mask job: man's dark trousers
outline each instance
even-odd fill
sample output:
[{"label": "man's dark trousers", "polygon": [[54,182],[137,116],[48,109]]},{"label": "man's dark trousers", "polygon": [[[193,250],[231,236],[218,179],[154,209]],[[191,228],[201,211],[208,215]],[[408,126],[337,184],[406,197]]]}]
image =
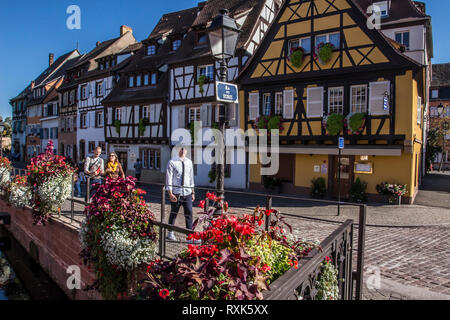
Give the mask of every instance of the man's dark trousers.
[{"label": "man's dark trousers", "polygon": [[183,197],[184,196],[175,195],[179,201],[175,202],[171,202],[171,212],[169,218],[169,224],[174,226],[176,218],[178,214],[180,207],[183,206],[186,225],[186,229],[192,230],[193,211],[192,208],[192,194],[187,195]]}]

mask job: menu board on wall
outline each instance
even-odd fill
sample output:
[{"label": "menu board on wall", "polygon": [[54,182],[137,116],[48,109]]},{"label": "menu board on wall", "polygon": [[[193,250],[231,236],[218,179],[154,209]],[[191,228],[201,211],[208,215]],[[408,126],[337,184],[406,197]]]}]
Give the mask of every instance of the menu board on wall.
[{"label": "menu board on wall", "polygon": [[355,162],[355,167],[354,171],[355,173],[366,174],[373,174],[373,163],[371,162],[367,162],[363,163]]}]

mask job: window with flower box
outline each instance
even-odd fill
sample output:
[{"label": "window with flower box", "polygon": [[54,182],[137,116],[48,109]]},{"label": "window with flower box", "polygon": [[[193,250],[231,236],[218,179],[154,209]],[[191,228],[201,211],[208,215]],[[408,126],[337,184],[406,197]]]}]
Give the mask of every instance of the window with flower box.
[{"label": "window with flower box", "polygon": [[351,86],[351,112],[354,113],[358,113],[367,112],[367,85],[354,85],[356,86]]},{"label": "window with flower box", "polygon": [[328,110],[329,114],[337,113],[339,114],[343,114],[344,110],[344,88],[342,87],[336,87],[334,88],[329,88],[328,91]]},{"label": "window with flower box", "polygon": [[308,38],[294,39],[290,40],[289,43],[288,47],[289,53],[296,49],[300,47],[303,49],[305,54],[310,54],[311,52],[311,39],[310,37],[306,37]]},{"label": "window with flower box", "polygon": [[269,93],[264,93],[263,96],[263,107],[262,114],[266,116],[270,116],[271,114],[271,94]]},{"label": "window with flower box", "polygon": [[336,51],[337,50],[340,48],[340,33],[331,33],[329,34],[325,34],[319,35],[315,37],[315,44],[316,48],[321,43],[331,43]]},{"label": "window with flower box", "polygon": [[202,66],[198,67],[197,81],[201,76],[203,76],[207,79],[205,80],[208,81],[214,80],[214,66],[212,65],[205,65],[207,66]]},{"label": "window with flower box", "polygon": [[114,120],[118,120],[121,121],[121,108],[116,108],[114,111]]}]

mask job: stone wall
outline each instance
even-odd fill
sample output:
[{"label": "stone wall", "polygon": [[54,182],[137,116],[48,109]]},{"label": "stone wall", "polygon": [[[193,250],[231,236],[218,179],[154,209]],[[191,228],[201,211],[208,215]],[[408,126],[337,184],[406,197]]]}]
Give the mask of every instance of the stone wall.
[{"label": "stone wall", "polygon": [[[93,291],[82,291],[86,286],[92,284],[95,279],[95,275],[84,266],[80,257],[81,246],[78,236],[78,229],[71,225],[56,217],[51,219],[46,226],[33,226],[32,213],[30,209],[20,209],[8,205],[2,200],[0,200],[0,212],[8,212],[11,216],[11,223],[7,227],[14,237],[40,265],[60,288],[65,292],[70,299],[79,300],[101,299],[100,293]],[[81,290],[69,290],[66,283],[69,276],[67,272],[67,268],[74,265],[80,267],[81,273]]]}]

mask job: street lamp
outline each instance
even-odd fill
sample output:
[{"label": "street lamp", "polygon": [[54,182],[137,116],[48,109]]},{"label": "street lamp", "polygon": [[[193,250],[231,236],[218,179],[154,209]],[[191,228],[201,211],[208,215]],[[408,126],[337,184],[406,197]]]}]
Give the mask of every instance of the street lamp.
[{"label": "street lamp", "polygon": [[[222,82],[227,82],[228,74],[228,62],[235,54],[237,42],[239,37],[240,31],[235,20],[228,15],[229,11],[226,9],[221,9],[219,15],[213,19],[209,28],[208,29],[208,35],[210,43],[212,55],[215,60],[219,61],[220,65],[219,80]],[[224,140],[221,145],[218,141],[219,146],[223,148],[221,151],[221,157],[222,161],[216,165],[216,187],[219,197],[224,198],[224,159],[225,147]],[[223,139],[225,130],[225,123],[226,105],[222,103],[219,107],[219,129],[221,133],[221,138]]]},{"label": "street lamp", "polygon": [[439,172],[441,172],[443,164],[445,150],[446,148],[446,134],[449,129],[449,124],[447,120],[446,121],[447,108],[441,103],[437,108],[438,115],[440,119],[439,122],[439,130],[442,130],[442,136],[443,142],[440,165],[439,166]]},{"label": "street lamp", "polygon": [[5,127],[5,122],[4,124],[3,119],[4,118],[0,117],[0,156],[3,157],[3,134]]}]

